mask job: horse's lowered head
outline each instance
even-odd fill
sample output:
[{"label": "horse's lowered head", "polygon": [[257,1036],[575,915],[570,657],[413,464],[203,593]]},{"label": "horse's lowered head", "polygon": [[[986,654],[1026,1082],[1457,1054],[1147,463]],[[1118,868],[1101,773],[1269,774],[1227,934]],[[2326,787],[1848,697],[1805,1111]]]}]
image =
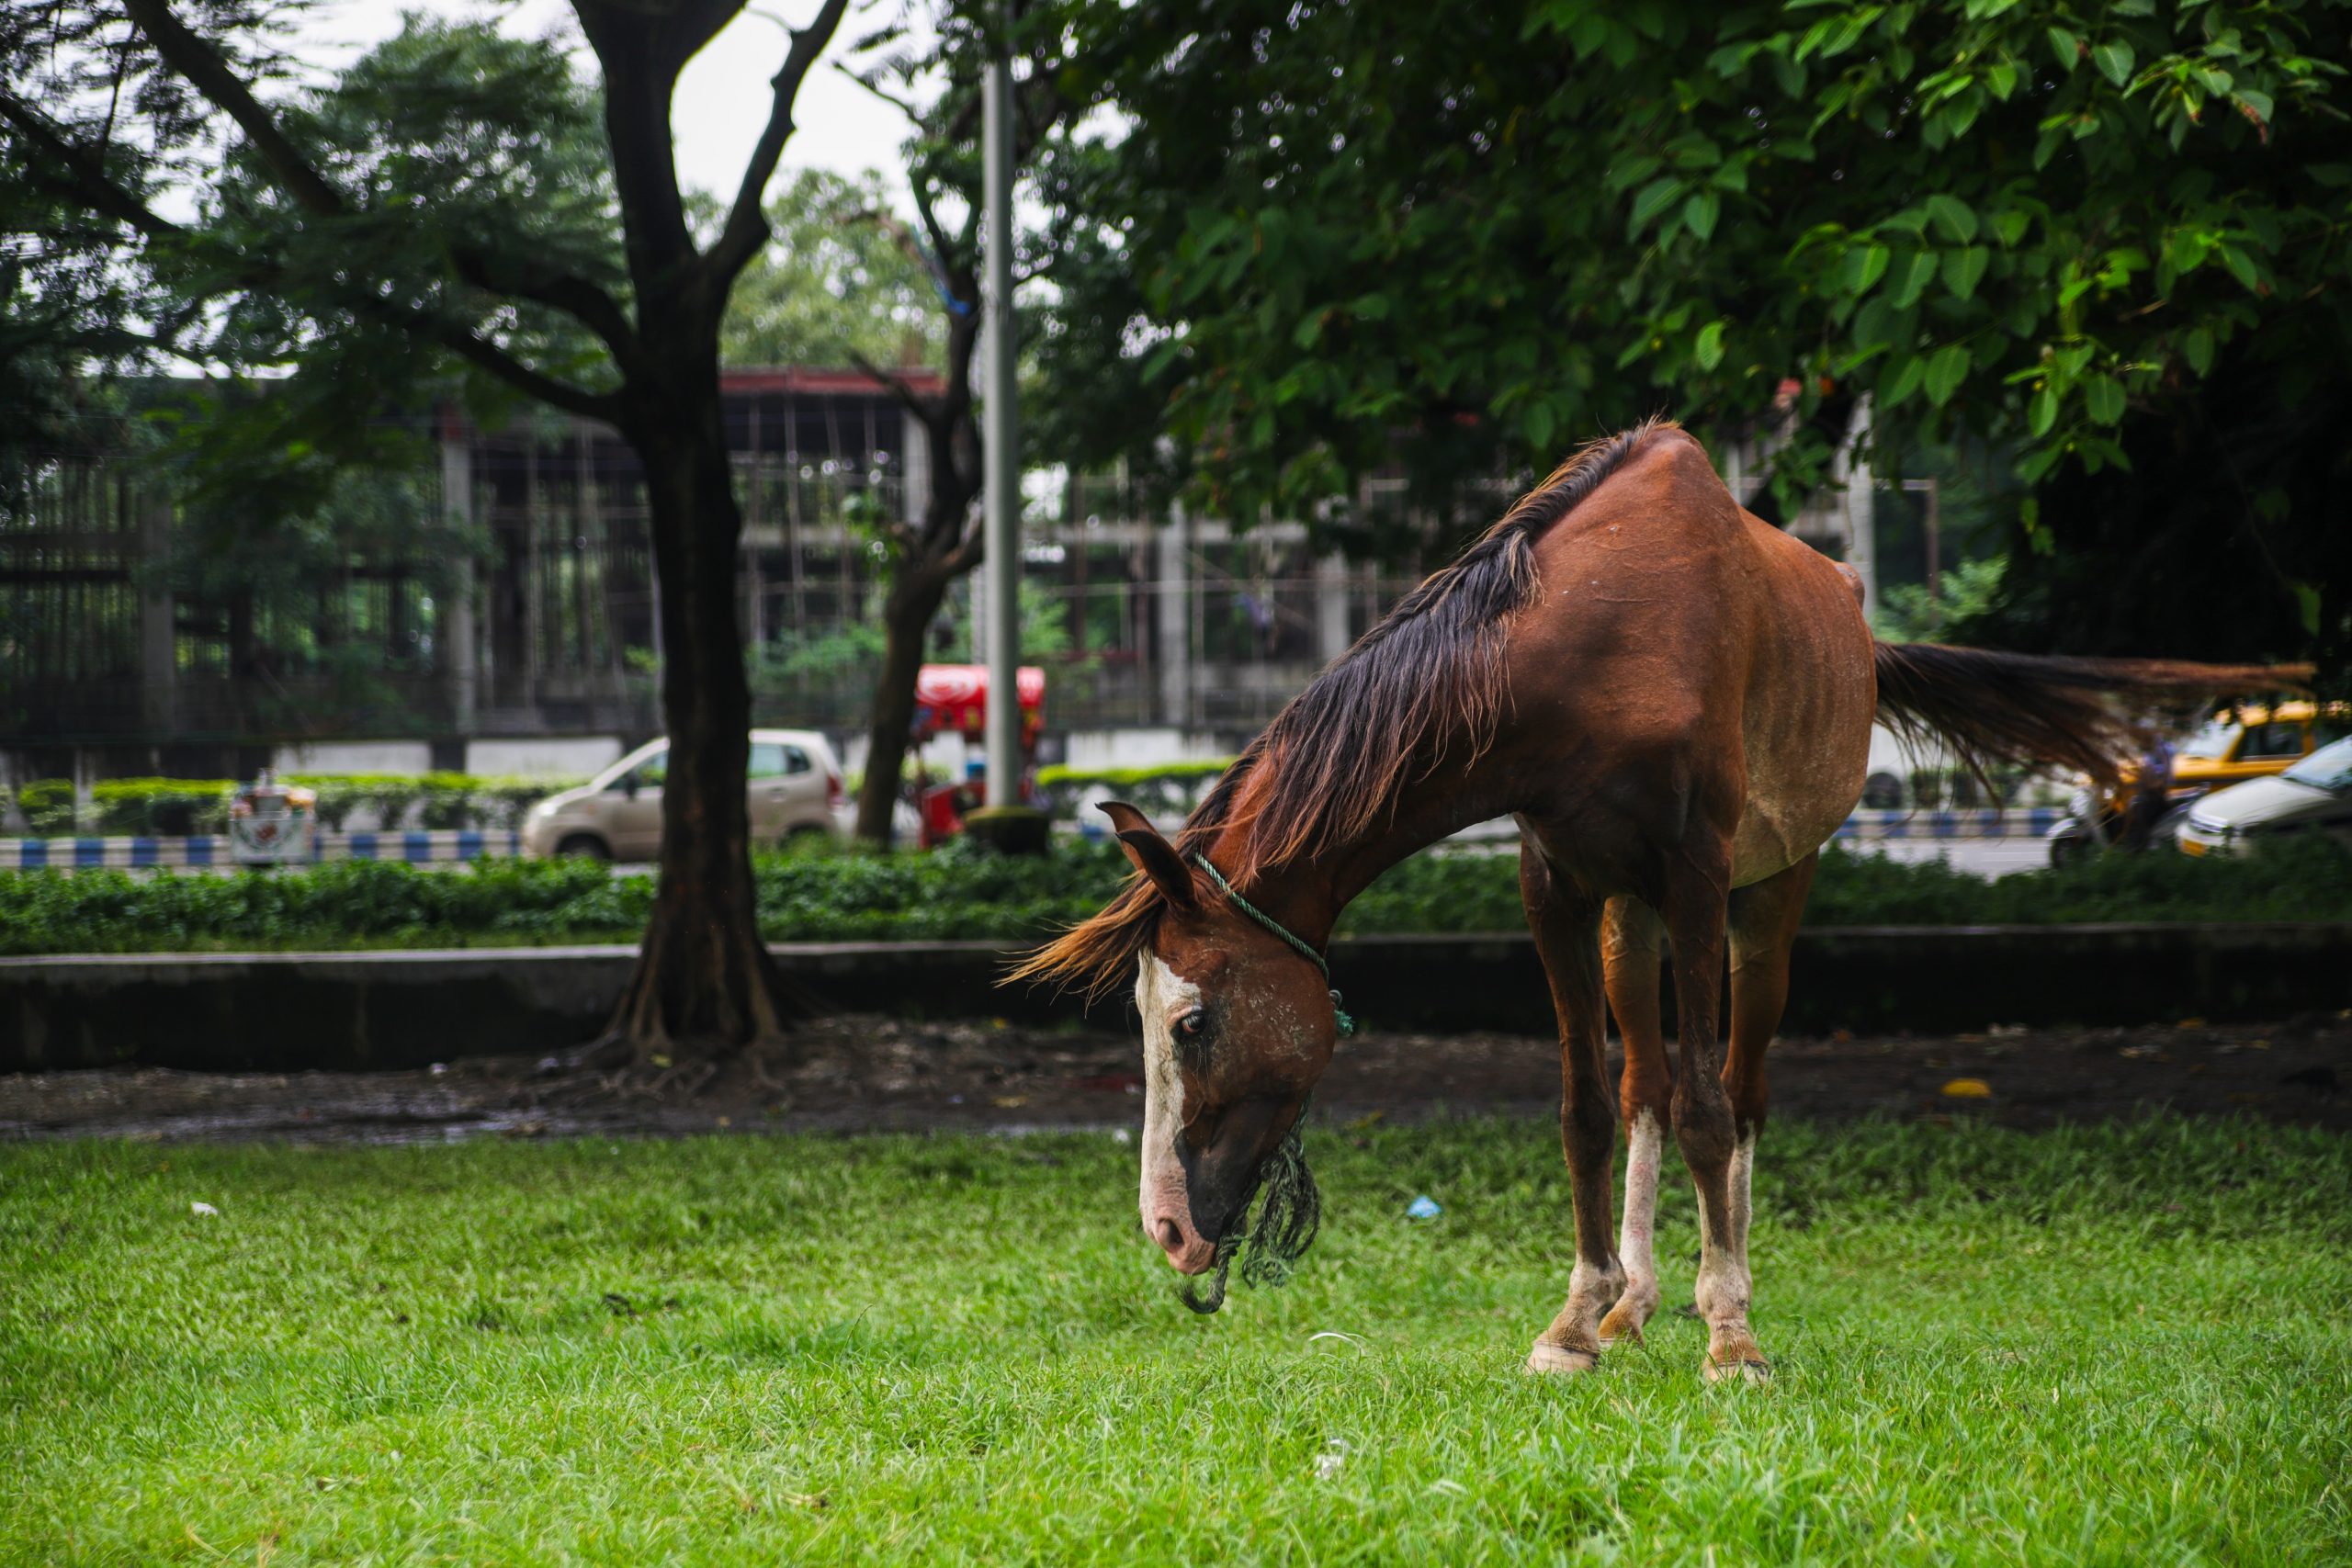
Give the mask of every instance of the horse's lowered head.
[{"label": "horse's lowered head", "polygon": [[1148,942],[1140,950],[1136,988],[1145,1047],[1146,1122],[1142,1141],[1140,1213],[1145,1227],[1179,1271],[1194,1276],[1232,1259],[1253,1196],[1265,1196],[1243,1276],[1256,1283],[1278,1280],[1313,1235],[1317,1199],[1294,1134],[1310,1093],[1332,1058],[1340,1025],[1321,964],[1247,911],[1211,872],[1188,860],[1131,805],[1103,805],[1125,852],[1165,905]]}]

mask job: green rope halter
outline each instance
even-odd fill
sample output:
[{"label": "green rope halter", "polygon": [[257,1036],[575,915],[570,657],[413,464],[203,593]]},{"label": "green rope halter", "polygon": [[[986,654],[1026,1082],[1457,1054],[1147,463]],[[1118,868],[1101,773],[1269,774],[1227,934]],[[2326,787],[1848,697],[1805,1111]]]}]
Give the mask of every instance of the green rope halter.
[{"label": "green rope halter", "polygon": [[[1323,976],[1329,987],[1331,976],[1325,955],[1239,895],[1220,873],[1204,856],[1195,852],[1190,858],[1204,871],[1232,905],[1314,964]],[[1354,1033],[1354,1020],[1342,1009],[1340,992],[1335,988],[1329,989],[1339,1033],[1343,1038]]]}]

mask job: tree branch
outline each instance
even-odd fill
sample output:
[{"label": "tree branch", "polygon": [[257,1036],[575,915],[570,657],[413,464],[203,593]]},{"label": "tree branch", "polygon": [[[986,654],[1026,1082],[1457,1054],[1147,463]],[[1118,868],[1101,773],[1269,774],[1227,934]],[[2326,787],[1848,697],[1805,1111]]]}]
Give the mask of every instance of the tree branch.
[{"label": "tree branch", "polygon": [[886,209],[876,208],[866,208],[854,210],[836,211],[834,220],[843,226],[866,225],[878,229],[890,237],[902,254],[921,265],[928,272],[934,270],[933,259],[924,253],[920,242],[906,223]]},{"label": "tree branch", "polygon": [[[616,422],[623,407],[617,395],[592,391],[533,369],[485,337],[458,323],[401,306],[372,294],[357,291],[333,297],[338,305],[443,346],[535,398],[583,417]],[[122,223],[149,240],[187,243],[198,236],[157,214],[139,197],[94,167],[90,153],[57,133],[41,117],[10,95],[0,93],[0,118],[51,154],[51,166],[67,171],[68,179],[47,178],[49,187]],[[222,256],[230,279],[239,286],[265,291],[284,281],[286,271],[280,264],[230,251]],[[47,173],[38,161],[34,170]]]},{"label": "tree branch", "polygon": [[392,322],[438,344],[530,396],[581,417],[618,424],[625,410],[619,394],[594,392],[539,372],[508,354],[492,342],[453,323],[436,323],[420,312],[408,312],[405,321],[395,316]]},{"label": "tree branch", "polygon": [[[154,45],[160,58],[236,122],[277,182],[304,209],[327,218],[349,213],[352,205],[292,143],[269,112],[216,51],[177,19],[166,0],[124,0],[126,11]],[[450,248],[451,264],[458,278],[480,288],[544,304],[571,314],[605,342],[626,370],[637,361],[639,346],[624,311],[609,293],[584,277],[543,266],[499,260],[480,245],[458,243]]]},{"label": "tree branch", "polygon": [[899,111],[919,130],[922,124],[922,114],[910,101],[886,91],[868,76],[853,69],[845,63],[836,62],[834,69],[874,96]]},{"label": "tree branch", "polygon": [[837,29],[849,0],[827,0],[808,28],[794,31],[786,60],[772,81],[774,95],[770,118],[746,166],[733,207],[719,237],[705,259],[707,275],[722,293],[769,235],[763,206],[765,190],[772,179],[785,146],[794,130],[793,107],[803,80]]},{"label": "tree branch", "polygon": [[0,118],[49,153],[53,162],[72,173],[73,179],[61,181],[50,176],[40,160],[30,163],[31,175],[57,192],[85,201],[93,210],[120,222],[149,240],[181,239],[187,231],[157,214],[135,196],[114,183],[86,151],[56,132],[40,113],[10,94],[0,93]]},{"label": "tree branch", "polygon": [[544,304],[571,315],[605,342],[625,376],[633,374],[642,363],[642,344],[626,313],[613,296],[590,280],[574,274],[497,257],[479,246],[458,245],[450,249],[452,265],[461,280],[492,294],[502,293]]},{"label": "tree branch", "polygon": [[974,528],[967,532],[954,549],[947,553],[942,563],[944,571],[951,577],[967,572],[980,565],[985,556],[985,534],[983,529]]},{"label": "tree branch", "polygon": [[901,404],[928,429],[937,411],[937,400],[919,390],[897,372],[880,366],[854,348],[850,348],[847,355],[858,369],[884,385]]},{"label": "tree branch", "polygon": [[[926,183],[918,177],[910,177],[910,193],[942,268],[953,266],[960,270],[967,269],[971,260],[967,248],[959,250],[948,237],[939,219]],[[975,209],[980,204],[973,202],[968,205]]]},{"label": "tree branch", "polygon": [[281,130],[273,117],[219,54],[175,17],[166,0],[123,0],[126,12],[155,48],[162,60],[234,120],[284,189],[308,210],[322,215],[335,215],[347,209],[343,195],[316,170]]}]

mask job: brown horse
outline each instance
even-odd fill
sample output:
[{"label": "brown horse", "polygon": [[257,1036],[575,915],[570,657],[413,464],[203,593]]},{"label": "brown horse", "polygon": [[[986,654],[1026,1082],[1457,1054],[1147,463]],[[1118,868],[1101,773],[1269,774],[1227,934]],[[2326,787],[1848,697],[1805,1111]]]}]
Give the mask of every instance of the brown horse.
[{"label": "brown horse", "polygon": [[[1576,1257],[1566,1304],[1533,1346],[1531,1371],[1583,1371],[1613,1338],[1636,1337],[1660,1300],[1651,1229],[1664,1134],[1670,1125],[1698,1191],[1702,1251],[1694,1299],[1709,1327],[1707,1376],[1768,1370],[1749,1325],[1748,1179],[1766,1106],[1765,1054],[1785,1003],[1790,951],[1821,846],[1859,802],[1873,716],[1947,739],[1973,764],[2033,759],[2109,773],[2129,736],[2109,700],[2276,682],[2280,671],[2143,661],[2070,660],[1873,641],[1851,572],[1742,510],[1691,436],[1656,422],[1589,446],[1521,501],[1453,564],[1426,581],[1283,709],[1210,793],[1171,845],[1132,807],[1105,806],[1137,874],[1106,908],[1032,957],[1014,974],[1105,990],[1133,971],[1147,1048],[1141,1217],[1177,1269],[1195,1275],[1229,1259],[1252,1198],[1334,1052],[1340,1021],[1320,956],[1342,908],[1391,864],[1461,829],[1508,813],[1520,820],[1522,897],[1557,1011],[1564,1088],[1562,1129],[1575,1205]],[[1663,1049],[1658,978],[1663,942],[1670,947],[1679,1020],[1679,1071]],[[1612,1137],[1622,1113],[1631,1144],[1621,1249],[1611,1227]],[[1615,1104],[1604,1077],[1603,990],[1626,1046]],[[1718,1043],[1718,992],[1729,946],[1729,1051]]]}]

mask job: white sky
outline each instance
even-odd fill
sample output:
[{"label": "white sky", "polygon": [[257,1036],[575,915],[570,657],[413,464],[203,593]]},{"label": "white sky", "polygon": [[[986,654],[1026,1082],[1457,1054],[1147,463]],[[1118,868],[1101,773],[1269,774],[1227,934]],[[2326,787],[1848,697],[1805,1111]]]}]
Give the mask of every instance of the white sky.
[{"label": "white sky", "polygon": [[[682,182],[732,199],[745,162],[767,118],[772,99],[770,79],[783,61],[789,41],[782,21],[803,26],[818,10],[818,0],[755,0],[688,65],[673,103],[675,156]],[[848,175],[878,170],[894,191],[905,186],[898,152],[909,129],[904,117],[834,70],[848,42],[902,13],[896,0],[864,0],[854,6],[831,47],[806,80],[797,101],[796,129],[771,194],[786,183],[793,169],[813,167]],[[504,30],[521,37],[560,32],[578,45],[587,75],[594,70],[566,0],[328,0],[299,22],[290,49],[315,71],[330,72],[400,28],[402,12],[418,11],[452,19],[495,16]]]}]

